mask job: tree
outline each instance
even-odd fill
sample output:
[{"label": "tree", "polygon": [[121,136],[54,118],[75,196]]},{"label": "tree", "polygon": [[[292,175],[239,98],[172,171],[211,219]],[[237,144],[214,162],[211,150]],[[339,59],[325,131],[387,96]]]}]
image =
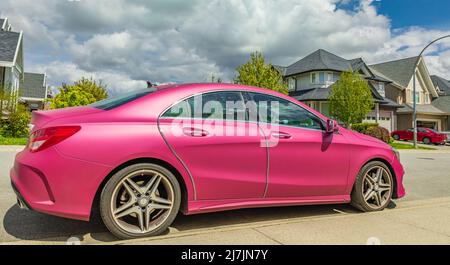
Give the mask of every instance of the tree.
[{"label": "tree", "polygon": [[74,87],[75,86],[79,87],[82,90],[91,94],[92,94],[97,101],[105,99],[109,96],[106,89],[107,87],[101,80],[97,82],[91,78],[89,79],[82,77],[82,78],[74,83]]},{"label": "tree", "polygon": [[75,86],[68,86],[64,88],[62,87],[59,88],[59,93],[55,97],[51,99],[50,108],[53,109],[63,108],[67,107],[82,106],[90,104],[98,101],[93,95]]},{"label": "tree", "polygon": [[354,123],[360,123],[372,109],[374,104],[371,91],[367,82],[357,73],[351,71],[347,71],[342,73],[339,80],[332,85],[329,99],[330,103],[330,111],[331,115],[342,122],[347,127]]},{"label": "tree", "polygon": [[59,93],[50,100],[50,108],[54,109],[61,108],[77,106],[81,106],[93,103],[97,101],[102,100],[108,97],[108,94],[106,90],[106,86],[100,81],[96,81],[91,78],[89,79],[82,77],[81,79],[73,83],[73,85],[70,85],[63,83],[61,87],[58,87]]},{"label": "tree", "polygon": [[280,92],[286,94],[288,93],[287,84],[283,80],[281,73],[277,70],[270,64],[266,64],[264,57],[260,52],[255,52],[250,55],[250,60],[245,63],[237,68],[238,75],[235,79],[235,83],[246,85],[260,87],[269,89]]}]

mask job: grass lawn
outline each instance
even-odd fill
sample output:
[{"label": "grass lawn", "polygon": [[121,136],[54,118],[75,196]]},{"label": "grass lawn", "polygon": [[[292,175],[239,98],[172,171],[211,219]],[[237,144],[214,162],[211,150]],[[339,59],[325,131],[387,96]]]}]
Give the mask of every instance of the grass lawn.
[{"label": "grass lawn", "polygon": [[0,145],[26,145],[27,143],[27,138],[20,138],[6,137],[0,136]]},{"label": "grass lawn", "polygon": [[[414,149],[414,146],[411,144],[403,143],[399,143],[395,142],[390,144],[391,146],[397,149]],[[436,148],[420,146],[418,146],[417,149],[428,150],[436,150]]]}]

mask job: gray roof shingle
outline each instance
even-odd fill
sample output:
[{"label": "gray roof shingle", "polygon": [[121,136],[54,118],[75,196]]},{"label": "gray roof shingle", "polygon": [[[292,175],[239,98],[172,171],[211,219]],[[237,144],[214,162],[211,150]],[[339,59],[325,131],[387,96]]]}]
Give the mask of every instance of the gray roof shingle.
[{"label": "gray roof shingle", "polygon": [[432,105],[437,108],[444,112],[449,113],[450,113],[450,96],[442,96],[432,101]]},{"label": "gray roof shingle", "polygon": [[383,78],[384,77],[395,82],[396,83],[404,87],[407,87],[413,75],[415,67],[415,63],[418,57],[413,57],[392,61],[378,64],[370,65],[370,68],[381,74]]},{"label": "gray roof shingle", "polygon": [[25,97],[38,98],[45,99],[47,95],[46,94],[46,88],[44,83],[45,81],[45,76],[44,74],[34,73],[24,73],[24,79],[20,86],[19,93],[21,97]]},{"label": "gray roof shingle", "polygon": [[0,61],[13,62],[16,50],[19,43],[20,33],[5,31],[0,31]]},{"label": "gray roof shingle", "polygon": [[444,95],[449,96],[450,96],[450,81],[447,80],[441,77],[434,75],[432,75],[430,76],[434,85],[439,87],[440,91],[444,93]]},{"label": "gray roof shingle", "polygon": [[[416,108],[417,113],[428,114],[445,115],[448,113],[447,112],[442,110],[439,108],[438,108],[432,104],[418,104],[417,103]],[[400,114],[405,113],[412,113],[413,111],[413,107],[407,104],[401,104],[404,106],[396,111]]]},{"label": "gray roof shingle", "polygon": [[343,58],[322,49],[319,49],[291,65],[285,68],[285,76],[288,76],[296,74],[301,73],[317,70],[325,70],[346,71],[352,69],[351,63],[347,60]]},{"label": "gray roof shingle", "polygon": [[[331,85],[327,87],[325,87],[315,88],[303,90],[292,91],[288,94],[292,97],[300,101],[305,101],[314,100],[312,101],[318,100],[316,101],[328,100],[328,99],[330,95],[332,85]],[[383,98],[369,82],[369,87],[371,90],[374,101],[379,103],[388,105],[389,104],[384,97]],[[396,105],[390,104],[391,107],[397,107]]]}]

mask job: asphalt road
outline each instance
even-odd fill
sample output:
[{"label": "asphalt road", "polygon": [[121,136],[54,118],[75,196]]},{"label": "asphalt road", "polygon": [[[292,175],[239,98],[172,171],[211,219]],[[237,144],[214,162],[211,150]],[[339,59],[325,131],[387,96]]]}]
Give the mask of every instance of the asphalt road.
[{"label": "asphalt road", "polygon": [[[426,151],[401,151],[401,159],[406,171],[404,183],[407,190],[407,196],[391,205],[390,209],[381,213],[359,214],[349,205],[302,206],[250,209],[186,216],[180,215],[166,235],[154,239],[121,242],[110,235],[100,221],[86,222],[65,219],[22,210],[17,207],[15,196],[10,187],[9,170],[13,162],[14,154],[22,147],[12,147],[0,146],[0,219],[2,223],[0,230],[0,244],[66,244],[67,242],[87,244],[104,243],[171,244],[175,243],[204,244],[224,243],[233,244],[285,244],[308,243],[364,243],[368,235],[375,233],[371,224],[379,222],[380,232],[388,243],[450,243],[450,231],[441,229],[450,225],[450,150]],[[404,231],[404,236],[399,236],[394,233],[387,233],[386,227],[381,225],[382,221],[397,231]],[[422,220],[420,224],[405,223],[405,220],[416,222]],[[322,231],[321,236],[311,231]],[[299,238],[293,231],[303,236]],[[347,230],[348,236],[343,236]],[[356,228],[360,233],[355,233]]]}]

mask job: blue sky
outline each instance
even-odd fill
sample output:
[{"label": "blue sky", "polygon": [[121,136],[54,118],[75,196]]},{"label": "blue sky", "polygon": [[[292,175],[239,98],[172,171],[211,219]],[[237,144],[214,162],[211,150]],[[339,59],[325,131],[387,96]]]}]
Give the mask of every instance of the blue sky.
[{"label": "blue sky", "polygon": [[380,1],[376,1],[372,4],[376,7],[380,14],[383,14],[391,18],[391,24],[393,28],[400,28],[414,26],[419,26],[431,29],[448,29],[450,26],[450,0],[382,0]]},{"label": "blue sky", "polygon": [[[49,85],[58,86],[64,82],[69,83],[83,76],[102,80],[113,93],[146,86],[145,80],[156,82],[204,82],[210,80],[212,75],[228,82],[233,80],[236,67],[247,60],[251,52],[261,51],[272,64],[289,65],[317,49],[325,49],[347,59],[361,57],[369,64],[415,56],[430,41],[440,36],[450,33],[450,0],[254,0],[238,1],[216,0],[83,0],[76,1],[58,0],[0,0],[0,17],[8,17],[14,30],[24,30],[25,66],[26,71],[47,73]],[[425,58],[430,72],[450,79],[450,40],[431,46]]]}]

